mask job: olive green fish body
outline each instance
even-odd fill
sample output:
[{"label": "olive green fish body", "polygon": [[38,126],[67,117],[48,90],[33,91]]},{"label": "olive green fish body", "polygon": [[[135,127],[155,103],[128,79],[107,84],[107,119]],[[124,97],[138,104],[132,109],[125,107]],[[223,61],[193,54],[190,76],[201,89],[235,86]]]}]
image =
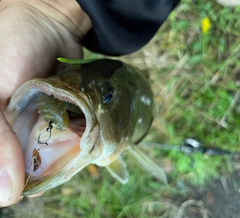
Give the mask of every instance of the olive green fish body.
[{"label": "olive green fish body", "polygon": [[[58,70],[57,74],[45,79],[34,79],[24,84],[14,93],[4,114],[18,137],[25,155],[26,183],[23,195],[31,195],[52,188],[65,182],[89,164],[96,164],[100,166],[106,166],[110,173],[122,183],[126,183],[128,176],[126,166],[121,158],[121,153],[126,150],[145,168],[159,176],[162,172],[157,170],[158,166],[144,156],[138,149],[136,145],[146,134],[152,122],[153,116],[153,94],[147,81],[136,68],[120,61],[104,59],[84,64],[65,64]],[[33,159],[34,150],[39,152],[37,158]],[[52,123],[51,132],[46,131],[50,128],[50,122]],[[162,180],[165,182],[165,176]],[[133,147],[135,149],[127,149]]]}]

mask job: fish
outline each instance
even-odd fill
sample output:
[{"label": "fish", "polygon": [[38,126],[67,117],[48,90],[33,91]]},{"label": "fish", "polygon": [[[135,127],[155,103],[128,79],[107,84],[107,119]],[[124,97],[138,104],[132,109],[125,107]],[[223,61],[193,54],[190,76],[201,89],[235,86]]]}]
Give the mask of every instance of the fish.
[{"label": "fish", "polygon": [[113,177],[123,184],[127,183],[129,175],[126,164],[123,157],[123,153],[127,153],[142,168],[167,185],[167,179],[164,171],[152,158],[148,157],[138,145],[146,135],[152,123],[154,107],[153,94],[150,84],[137,68],[118,60],[106,59],[100,59],[84,63],[66,63],[61,66],[54,75],[47,78],[37,78],[28,81],[18,88],[11,98],[9,104],[4,112],[5,116],[19,139],[25,159],[26,183],[22,195],[26,196],[31,195],[51,189],[69,180],[77,173],[90,164],[95,164],[108,170]]}]

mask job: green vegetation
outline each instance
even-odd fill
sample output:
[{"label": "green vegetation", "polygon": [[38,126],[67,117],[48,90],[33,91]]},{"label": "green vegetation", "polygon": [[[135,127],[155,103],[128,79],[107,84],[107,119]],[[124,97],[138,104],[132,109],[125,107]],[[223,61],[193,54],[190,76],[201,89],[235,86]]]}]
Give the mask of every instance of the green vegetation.
[{"label": "green vegetation", "polygon": [[74,64],[84,64],[89,63],[93,61],[95,61],[98,59],[69,59],[61,57],[57,58],[58,61],[63,63]]},{"label": "green vegetation", "polygon": [[[155,93],[156,113],[154,122],[145,141],[155,142],[167,144],[180,145],[186,137],[192,137],[200,140],[203,144],[232,151],[239,151],[240,139],[239,135],[240,129],[240,93],[239,89],[240,81],[240,21],[239,17],[240,7],[236,8],[223,7],[212,1],[199,0],[195,1],[183,0],[181,4],[172,14],[149,44],[138,52],[120,59],[135,66],[148,73],[149,80]],[[202,154],[186,155],[178,151],[170,151],[150,148],[146,151],[168,171],[169,185],[165,187],[127,159],[130,176],[130,181],[126,185],[122,185],[113,179],[104,168],[98,168],[98,176],[92,174],[86,169],[81,172],[69,182],[44,194],[41,198],[45,204],[44,208],[40,214],[46,214],[46,217],[56,217],[65,218],[72,217],[105,218],[166,217],[172,218],[174,213],[179,213],[179,201],[170,200],[176,198],[171,196],[180,196],[182,200],[189,192],[190,186],[194,185],[201,189],[215,178],[231,174],[237,164],[228,157],[210,157]],[[87,52],[87,58],[94,59],[99,56]]]}]

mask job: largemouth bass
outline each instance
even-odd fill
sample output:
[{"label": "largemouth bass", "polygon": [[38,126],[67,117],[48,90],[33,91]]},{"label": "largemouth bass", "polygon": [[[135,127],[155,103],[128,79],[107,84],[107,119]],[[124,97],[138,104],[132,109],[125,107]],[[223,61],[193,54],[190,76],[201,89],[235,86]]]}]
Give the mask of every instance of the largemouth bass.
[{"label": "largemouth bass", "polygon": [[129,180],[126,165],[121,156],[122,152],[126,151],[136,160],[139,165],[159,179],[166,183],[166,177],[162,169],[143,153],[136,145],[146,134],[152,122],[153,116],[153,95],[149,84],[136,68],[122,62],[114,60],[105,59],[83,64],[65,64],[58,70],[57,74],[45,79],[34,79],[27,82],[20,87],[12,97],[4,114],[19,138],[25,156],[26,182],[23,195],[30,195],[50,189],[67,181],[89,164],[95,164],[99,166],[105,166],[111,174],[123,184]]}]

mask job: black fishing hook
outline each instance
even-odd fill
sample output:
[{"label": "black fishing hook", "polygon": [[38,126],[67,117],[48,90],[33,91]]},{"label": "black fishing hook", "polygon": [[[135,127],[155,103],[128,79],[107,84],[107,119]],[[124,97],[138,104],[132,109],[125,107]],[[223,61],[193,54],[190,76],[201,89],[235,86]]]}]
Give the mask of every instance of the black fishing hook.
[{"label": "black fishing hook", "polygon": [[[48,143],[48,141],[51,137],[51,131],[53,127],[53,123],[54,122],[50,121],[47,127],[46,127],[39,133],[38,138],[38,144],[43,145],[48,145],[47,141]],[[46,142],[42,142],[41,140],[41,136],[45,131],[49,133],[48,138],[44,141]]]}]

